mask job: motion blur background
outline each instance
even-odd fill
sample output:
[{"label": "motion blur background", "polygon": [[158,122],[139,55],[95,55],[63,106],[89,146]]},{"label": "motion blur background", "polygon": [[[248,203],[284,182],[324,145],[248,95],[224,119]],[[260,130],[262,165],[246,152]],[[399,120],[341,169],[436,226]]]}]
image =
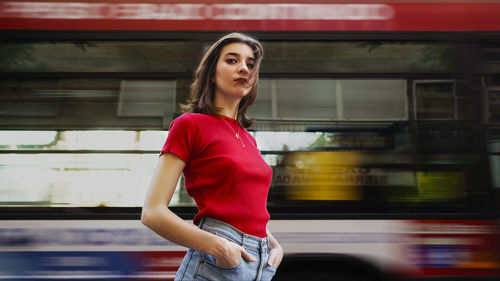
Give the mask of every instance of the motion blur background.
[{"label": "motion blur background", "polygon": [[[307,261],[320,260],[319,274],[344,280],[375,280],[375,275],[401,279],[446,277],[492,280],[500,276],[499,194],[500,186],[500,26],[498,1],[380,1],[360,2],[318,1],[308,4],[291,1],[262,2],[198,1],[179,3],[172,1],[4,1],[0,2],[0,260],[0,279],[141,279],[172,278],[185,250],[153,235],[138,222],[145,193],[171,121],[182,113],[179,105],[187,100],[192,77],[204,50],[220,36],[236,29],[261,39],[266,54],[261,66],[258,100],[248,115],[258,121],[250,129],[273,173],[268,205],[272,220],[269,226],[288,253],[280,270],[284,281]],[[196,210],[181,177],[170,207],[185,219],[191,219]],[[375,270],[359,270],[350,259],[355,259]]]}]

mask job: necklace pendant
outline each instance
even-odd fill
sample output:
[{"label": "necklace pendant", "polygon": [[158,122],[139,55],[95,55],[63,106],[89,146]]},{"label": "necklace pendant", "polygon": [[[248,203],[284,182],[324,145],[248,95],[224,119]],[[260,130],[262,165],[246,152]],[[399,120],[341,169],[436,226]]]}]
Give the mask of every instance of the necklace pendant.
[{"label": "necklace pendant", "polygon": [[229,123],[227,123],[227,121],[222,118],[222,119],[228,126],[235,135],[235,136],[240,142],[243,148],[245,148],[246,147],[241,138],[240,137],[239,133],[240,129],[240,127],[238,124],[238,129],[237,133]]}]

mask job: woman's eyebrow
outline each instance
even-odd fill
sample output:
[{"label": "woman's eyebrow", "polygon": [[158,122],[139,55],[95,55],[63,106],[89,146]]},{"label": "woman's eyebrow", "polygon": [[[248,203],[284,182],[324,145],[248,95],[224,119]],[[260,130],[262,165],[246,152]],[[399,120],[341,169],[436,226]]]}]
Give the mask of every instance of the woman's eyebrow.
[{"label": "woman's eyebrow", "polygon": [[[238,53],[230,52],[227,53],[223,56],[227,56],[230,55],[235,56],[239,58],[241,57]],[[254,60],[256,59],[252,57],[248,57],[248,60],[256,61]]]}]

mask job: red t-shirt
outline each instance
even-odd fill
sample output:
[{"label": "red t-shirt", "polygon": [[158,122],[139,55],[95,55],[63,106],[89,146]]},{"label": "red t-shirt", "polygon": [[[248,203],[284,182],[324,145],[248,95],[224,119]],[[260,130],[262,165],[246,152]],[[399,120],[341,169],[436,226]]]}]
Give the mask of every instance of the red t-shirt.
[{"label": "red t-shirt", "polygon": [[[245,233],[259,237],[266,237],[266,225],[270,218],[267,208],[267,198],[272,176],[272,169],[263,159],[254,139],[246,130],[240,127],[237,121],[228,117],[221,117],[197,113],[185,113],[177,118],[171,123],[167,139],[161,153],[172,153],[176,155],[186,163],[183,173],[188,194],[193,197],[197,205],[199,212],[193,220],[196,225],[205,216],[225,222]],[[234,134],[239,132],[241,141]]]}]

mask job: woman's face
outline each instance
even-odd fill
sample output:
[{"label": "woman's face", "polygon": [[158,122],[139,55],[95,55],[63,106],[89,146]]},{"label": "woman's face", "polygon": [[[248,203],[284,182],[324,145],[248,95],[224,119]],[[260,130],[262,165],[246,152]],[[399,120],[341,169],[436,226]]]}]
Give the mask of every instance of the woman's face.
[{"label": "woman's face", "polygon": [[232,99],[236,99],[240,100],[250,92],[253,83],[255,69],[255,58],[252,50],[248,44],[236,42],[227,45],[222,48],[219,58],[217,62],[214,80],[215,84],[215,92],[216,98]]}]

